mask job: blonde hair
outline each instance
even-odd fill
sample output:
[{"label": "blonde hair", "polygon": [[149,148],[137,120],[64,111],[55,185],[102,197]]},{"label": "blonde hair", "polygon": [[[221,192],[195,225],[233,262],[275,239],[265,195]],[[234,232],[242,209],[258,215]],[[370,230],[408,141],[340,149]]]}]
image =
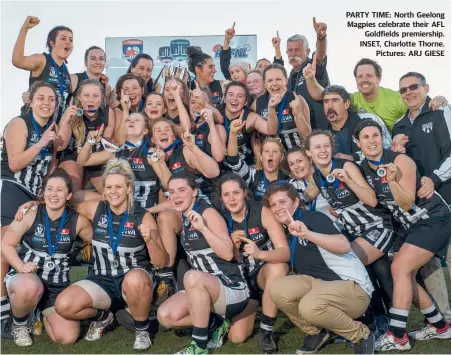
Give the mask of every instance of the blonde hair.
[{"label": "blonde hair", "polygon": [[[99,80],[95,79],[86,79],[81,82],[78,89],[74,100],[74,104],[79,107],[79,99],[82,91],[85,86],[90,85],[94,85],[99,87],[101,92],[101,105],[99,110],[106,108],[106,99],[104,89],[102,85]],[[86,127],[83,120],[83,115],[81,116],[76,116],[72,124],[72,131],[76,140],[76,145],[81,147],[85,143]]]},{"label": "blonde hair", "polygon": [[[284,159],[285,153],[285,149],[281,142],[279,138],[278,138],[269,137],[265,138],[261,145],[261,149],[260,152],[262,157],[263,150],[266,143],[273,143],[277,144],[280,150],[281,155]],[[261,159],[257,159],[256,164],[256,168],[257,170],[261,170],[263,169],[263,165]]]},{"label": "blonde hair", "polygon": [[116,159],[110,159],[106,164],[102,174],[104,187],[105,187],[105,179],[107,176],[117,174],[122,176],[125,178],[126,186],[131,188],[131,190],[127,197],[129,214],[133,214],[134,207],[135,179],[134,174],[130,165],[128,161],[123,159],[114,158]]}]

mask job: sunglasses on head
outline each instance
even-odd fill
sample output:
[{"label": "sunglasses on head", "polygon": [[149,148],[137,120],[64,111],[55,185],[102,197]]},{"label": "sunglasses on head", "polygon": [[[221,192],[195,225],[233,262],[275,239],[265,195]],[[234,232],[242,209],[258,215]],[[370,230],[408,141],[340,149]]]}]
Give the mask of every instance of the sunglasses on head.
[{"label": "sunglasses on head", "polygon": [[417,83],[415,84],[410,85],[407,87],[403,87],[399,89],[399,93],[401,94],[405,94],[408,90],[408,88],[411,92],[412,91],[416,90],[422,85]]}]

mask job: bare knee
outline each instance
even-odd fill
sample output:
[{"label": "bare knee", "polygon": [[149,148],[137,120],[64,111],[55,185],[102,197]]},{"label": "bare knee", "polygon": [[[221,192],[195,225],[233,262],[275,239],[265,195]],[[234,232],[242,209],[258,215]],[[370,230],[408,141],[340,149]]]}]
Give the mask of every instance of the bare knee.
[{"label": "bare knee", "polygon": [[241,344],[245,342],[248,338],[250,334],[245,334],[247,333],[240,330],[236,331],[235,330],[231,328],[228,334],[228,339],[231,343],[236,344]]},{"label": "bare knee", "polygon": [[202,279],[202,272],[194,270],[190,270],[185,273],[184,278],[184,285],[185,289],[196,288],[203,286]]},{"label": "bare knee", "polygon": [[392,262],[391,267],[391,273],[394,280],[398,277],[410,277],[412,273],[413,274],[415,270],[408,265],[407,264],[403,259],[399,257],[394,261]]},{"label": "bare knee", "polygon": [[78,339],[78,335],[80,334],[66,334],[63,329],[63,331],[59,330],[60,331],[55,331],[55,329],[52,329],[53,333],[53,338],[55,339],[52,339],[55,343],[64,345],[75,344]]},{"label": "bare knee", "polygon": [[26,278],[18,290],[14,291],[14,299],[23,302],[31,302],[38,303],[44,291],[42,283],[36,282],[27,282]]},{"label": "bare knee", "polygon": [[158,308],[157,315],[158,322],[164,326],[166,328],[172,328],[175,323],[178,319],[175,319],[175,313],[169,306],[163,305]]},{"label": "bare knee", "polygon": [[67,319],[71,319],[75,313],[76,314],[80,310],[77,304],[70,296],[63,293],[59,295],[56,299],[55,306],[55,311],[62,317]]},{"label": "bare knee", "polygon": [[273,263],[268,263],[267,277],[266,278],[267,282],[271,280],[272,281],[273,281],[279,278],[287,275],[289,271],[289,267],[287,263],[279,263],[271,264]]},{"label": "bare knee", "polygon": [[143,275],[144,271],[130,271],[125,278],[122,285],[123,290],[128,300],[132,297],[135,298],[139,298],[151,292],[151,288],[149,284],[149,280],[146,275]]}]

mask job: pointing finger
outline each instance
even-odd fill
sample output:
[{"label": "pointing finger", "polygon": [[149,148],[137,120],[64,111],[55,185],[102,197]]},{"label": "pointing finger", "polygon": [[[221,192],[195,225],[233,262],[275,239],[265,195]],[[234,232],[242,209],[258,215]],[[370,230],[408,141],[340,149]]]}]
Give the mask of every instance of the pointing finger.
[{"label": "pointing finger", "polygon": [[104,129],[104,124],[102,124],[99,130],[98,136],[102,136]]},{"label": "pointing finger", "polygon": [[46,131],[52,131],[53,127],[57,124],[56,123],[54,120],[49,127],[48,127]]},{"label": "pointing finger", "polygon": [[294,220],[292,214],[288,211],[290,210],[286,209],[286,212],[289,218],[290,223],[294,222]]},{"label": "pointing finger", "polygon": [[235,28],[235,24],[237,23],[234,22],[231,28],[233,31]]},{"label": "pointing finger", "polygon": [[279,32],[277,29],[277,38],[280,39]]},{"label": "pointing finger", "polygon": [[247,244],[252,242],[253,241],[245,237],[241,237],[240,235],[239,239],[246,243],[247,243]]},{"label": "pointing finger", "polygon": [[72,106],[73,105],[73,101],[74,97],[73,95],[70,100],[69,106]]},{"label": "pointing finger", "polygon": [[316,19],[317,18],[313,17],[313,24],[315,28],[317,25]]},{"label": "pointing finger", "polygon": [[317,57],[316,59],[317,54],[315,52],[312,59],[312,67],[313,69],[316,67],[317,61]]}]

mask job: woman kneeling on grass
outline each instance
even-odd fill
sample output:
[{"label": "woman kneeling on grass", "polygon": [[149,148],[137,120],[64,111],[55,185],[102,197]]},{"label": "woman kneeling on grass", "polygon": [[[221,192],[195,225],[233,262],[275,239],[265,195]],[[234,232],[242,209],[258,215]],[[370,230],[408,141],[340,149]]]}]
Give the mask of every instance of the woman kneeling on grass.
[{"label": "woman kneeling on grass", "polygon": [[[247,284],[242,275],[238,264],[233,259],[233,243],[228,234],[228,229],[222,216],[209,204],[198,198],[198,190],[195,177],[187,173],[179,173],[170,178],[168,190],[173,207],[178,213],[182,214],[183,223],[180,241],[187,255],[189,264],[194,269],[185,273],[184,280],[185,291],[180,291],[165,301],[158,309],[158,318],[160,323],[167,328],[193,326],[192,341],[191,345],[176,354],[208,354],[207,348],[210,328],[216,317],[212,313],[209,321],[210,310],[225,319],[230,319],[244,310],[249,302],[249,290]],[[227,330],[228,323],[226,320],[220,328]]]},{"label": "woman kneeling on grass", "polygon": [[100,339],[104,331],[113,321],[113,313],[109,310],[117,304],[126,302],[134,321],[136,333],[133,349],[138,350],[148,349],[152,344],[148,333],[150,304],[151,306],[154,276],[151,270],[151,263],[156,266],[163,266],[167,261],[167,254],[162,246],[156,223],[151,215],[134,201],[134,176],[128,161],[114,158],[107,163],[104,173],[104,201],[91,200],[80,203],[77,207],[78,211],[88,217],[92,222],[94,232],[92,242],[93,246],[94,264],[93,274],[67,288],[57,299],[55,307],[58,314],[67,319],[75,320],[90,319],[91,324],[84,340],[93,341]]},{"label": "woman kneeling on grass", "polygon": [[[15,220],[9,227],[2,241],[2,253],[12,267],[5,279],[8,293],[10,298],[13,317],[13,328],[12,332],[15,344],[19,346],[31,346],[33,343],[28,326],[28,315],[36,307],[41,310],[44,316],[44,323],[46,331],[52,341],[63,344],[75,343],[79,334],[79,322],[65,319],[55,312],[55,301],[58,295],[70,284],[69,275],[69,255],[73,248],[77,235],[87,242],[91,242],[92,230],[90,223],[87,218],[79,214],[74,210],[66,206],[72,195],[72,183],[70,177],[64,170],[59,168],[54,171],[47,179],[43,186],[43,202],[30,211],[19,221]],[[21,248],[17,251],[16,246],[19,242]]]}]

